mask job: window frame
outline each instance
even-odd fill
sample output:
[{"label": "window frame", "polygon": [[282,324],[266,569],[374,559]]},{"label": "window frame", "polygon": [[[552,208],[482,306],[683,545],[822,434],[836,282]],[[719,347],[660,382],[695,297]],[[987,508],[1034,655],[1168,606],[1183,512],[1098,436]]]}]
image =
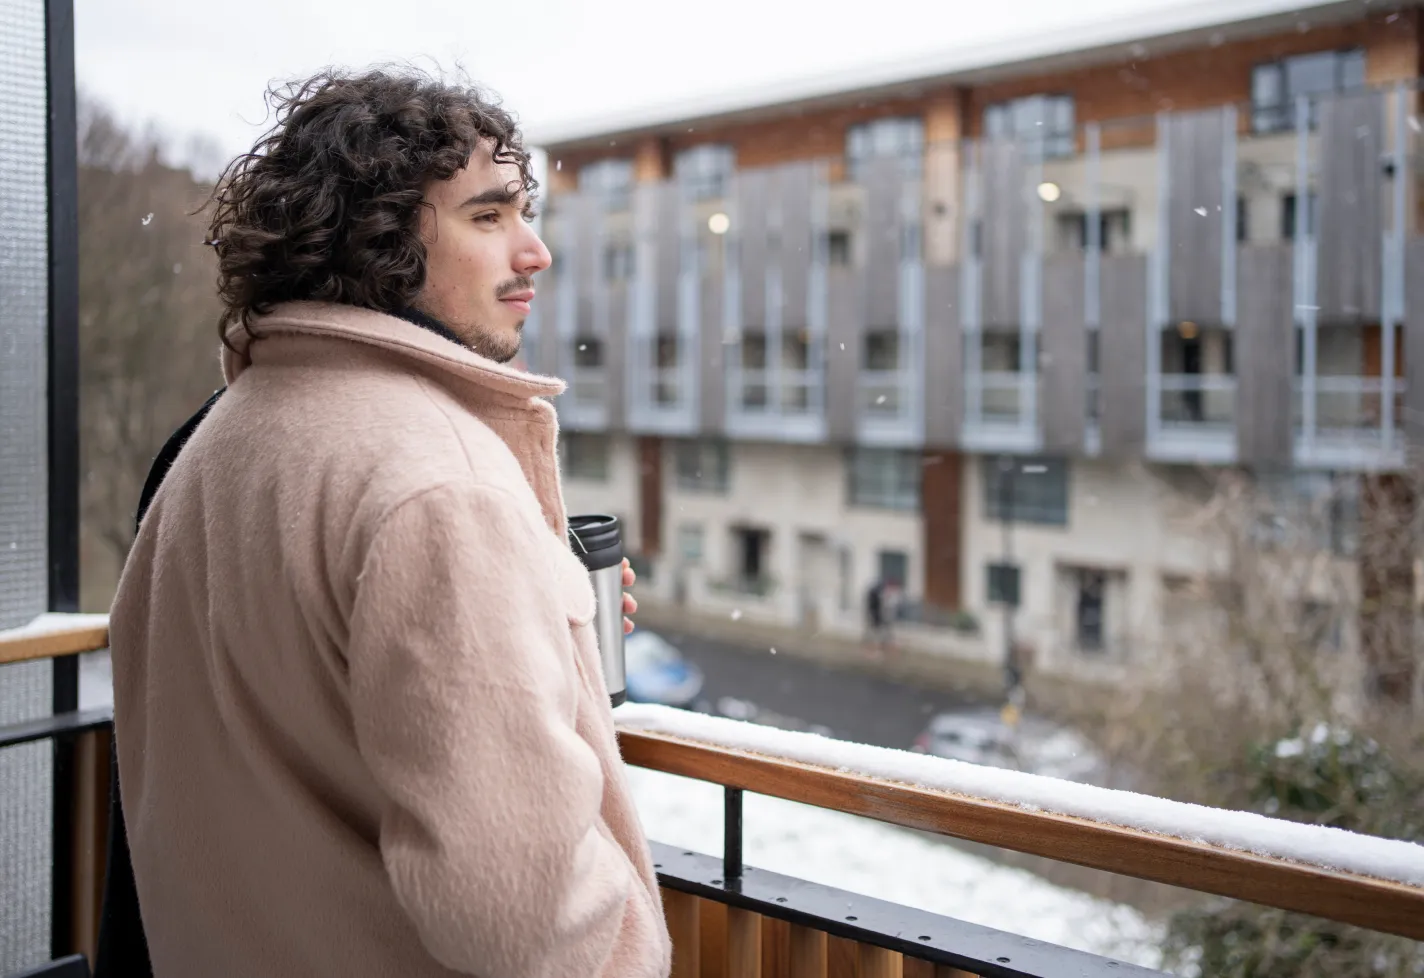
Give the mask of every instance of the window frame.
[{"label": "window frame", "polygon": [[883,448],[868,446],[852,446],[846,450],[847,503],[849,507],[904,512],[920,511],[923,467],[919,453],[913,450]]}]

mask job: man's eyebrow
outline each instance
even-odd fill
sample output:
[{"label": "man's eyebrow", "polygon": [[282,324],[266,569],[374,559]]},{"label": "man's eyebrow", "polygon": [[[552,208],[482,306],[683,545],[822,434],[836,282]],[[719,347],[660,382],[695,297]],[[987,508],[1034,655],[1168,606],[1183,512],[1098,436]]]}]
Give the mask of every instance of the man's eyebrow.
[{"label": "man's eyebrow", "polygon": [[469,208],[494,205],[513,206],[520,203],[523,196],[522,188],[511,188],[507,186],[488,189],[469,198],[460,205],[463,208]]}]

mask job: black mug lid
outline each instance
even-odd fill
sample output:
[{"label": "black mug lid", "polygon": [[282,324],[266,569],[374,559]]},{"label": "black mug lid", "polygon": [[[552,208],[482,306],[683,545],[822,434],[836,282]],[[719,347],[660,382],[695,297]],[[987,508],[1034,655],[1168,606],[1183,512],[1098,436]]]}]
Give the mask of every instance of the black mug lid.
[{"label": "black mug lid", "polygon": [[568,521],[570,546],[590,571],[621,562],[622,555],[621,525],[617,517],[603,514],[570,516]]}]

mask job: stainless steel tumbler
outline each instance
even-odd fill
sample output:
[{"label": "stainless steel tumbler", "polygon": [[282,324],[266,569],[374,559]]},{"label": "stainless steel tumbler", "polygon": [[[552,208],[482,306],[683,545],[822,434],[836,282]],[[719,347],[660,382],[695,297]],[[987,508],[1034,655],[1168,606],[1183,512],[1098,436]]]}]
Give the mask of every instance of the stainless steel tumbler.
[{"label": "stainless steel tumbler", "polygon": [[616,707],[626,700],[625,660],[624,653],[622,564],[624,555],[619,521],[616,517],[607,515],[585,515],[569,517],[570,545],[589,573],[596,599],[595,628],[602,661],[602,666],[612,705]]}]

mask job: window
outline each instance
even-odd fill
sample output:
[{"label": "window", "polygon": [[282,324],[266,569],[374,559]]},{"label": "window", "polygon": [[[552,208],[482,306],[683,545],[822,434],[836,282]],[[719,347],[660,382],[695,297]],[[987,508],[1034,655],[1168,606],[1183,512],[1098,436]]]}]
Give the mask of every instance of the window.
[{"label": "window", "polygon": [[[1131,212],[1125,208],[1100,211],[1098,217],[1098,247],[1104,254],[1120,254],[1129,251],[1131,238]],[[1064,250],[1086,250],[1089,246],[1089,222],[1087,213],[1078,212],[1061,214],[1057,218],[1060,247]]]},{"label": "window", "polygon": [[906,177],[917,177],[921,170],[924,139],[922,119],[916,117],[891,117],[850,126],[847,130],[846,151],[847,169],[852,180],[861,179],[865,161],[876,158],[898,158],[902,164],[902,171]]},{"label": "window", "polygon": [[1080,651],[1101,652],[1105,648],[1104,630],[1104,611],[1107,588],[1107,575],[1102,571],[1079,567],[1076,572],[1077,582],[1075,641]]},{"label": "window", "polygon": [[908,577],[908,555],[902,551],[894,550],[880,550],[877,556],[879,581],[904,586]]},{"label": "window", "polygon": [[1066,527],[1068,520],[1068,463],[1065,459],[1046,458],[1007,457],[999,460],[986,459],[980,464],[984,476],[985,514],[987,519],[1003,521],[1007,512],[1010,521]]},{"label": "window", "polygon": [[826,237],[827,251],[826,260],[828,265],[835,266],[849,266],[852,261],[850,232],[845,230],[833,230],[828,232]]},{"label": "window", "polygon": [[679,365],[679,348],[678,335],[674,333],[659,333],[656,338],[655,354],[656,364],[653,395],[655,403],[661,405],[671,405],[679,402],[679,378],[677,369]]},{"label": "window", "polygon": [[1308,121],[1311,128],[1316,126],[1319,97],[1364,86],[1365,53],[1357,48],[1352,50],[1315,52],[1258,65],[1253,69],[1251,88],[1253,130],[1258,133],[1290,131],[1295,128],[1296,100],[1301,97],[1310,97]]},{"label": "window", "polygon": [[679,528],[678,539],[678,549],[683,561],[689,564],[697,564],[702,561],[704,550],[704,530],[700,524],[684,524]]},{"label": "window", "polygon": [[620,242],[606,245],[604,251],[604,280],[611,282],[627,281],[633,277],[635,262],[635,250],[632,244],[624,242]]},{"label": "window", "polygon": [[1016,608],[1020,605],[1020,569],[1017,564],[991,563],[986,566],[987,576],[987,593],[989,604],[1006,604]]},{"label": "window", "polygon": [[606,482],[609,474],[610,445],[607,436],[599,434],[570,432],[562,435],[560,441],[561,469],[566,477],[589,481]]},{"label": "window", "polygon": [[1236,241],[1245,242],[1249,240],[1249,207],[1245,197],[1238,195],[1236,202]]},{"label": "window", "polygon": [[574,338],[574,367],[579,368],[595,368],[603,366],[603,344],[601,338],[585,335]]},{"label": "window", "polygon": [[918,452],[889,449],[865,448],[854,448],[849,451],[848,465],[850,505],[855,506],[910,511],[917,510],[920,504],[921,462]]},{"label": "window", "polygon": [[881,329],[865,332],[863,340],[863,369],[874,371],[892,371],[899,369],[899,336],[897,331],[892,329]]},{"label": "window", "polygon": [[727,190],[727,183],[735,167],[735,154],[732,147],[719,144],[707,144],[685,150],[677,154],[674,163],[674,172],[677,180],[692,200],[707,200],[725,197]]},{"label": "window", "polygon": [[1076,149],[1074,100],[1071,96],[1055,95],[1037,95],[985,107],[983,134],[990,139],[1013,140],[1043,158],[1058,158],[1073,155]]},{"label": "window", "polygon": [[678,488],[685,491],[709,493],[724,493],[728,490],[730,462],[727,442],[710,440],[676,442],[675,453],[676,483]]},{"label": "window", "polygon": [[586,165],[579,170],[579,190],[603,197],[606,209],[611,211],[626,210],[629,206],[634,179],[633,162],[626,159],[608,159]]},{"label": "window", "polygon": [[[1282,196],[1281,221],[1281,236],[1283,240],[1291,241],[1295,240],[1298,221],[1297,215],[1298,207],[1297,194],[1288,193]],[[1317,196],[1313,191],[1308,194],[1306,207],[1304,232],[1307,237],[1314,236],[1317,224]]]}]

